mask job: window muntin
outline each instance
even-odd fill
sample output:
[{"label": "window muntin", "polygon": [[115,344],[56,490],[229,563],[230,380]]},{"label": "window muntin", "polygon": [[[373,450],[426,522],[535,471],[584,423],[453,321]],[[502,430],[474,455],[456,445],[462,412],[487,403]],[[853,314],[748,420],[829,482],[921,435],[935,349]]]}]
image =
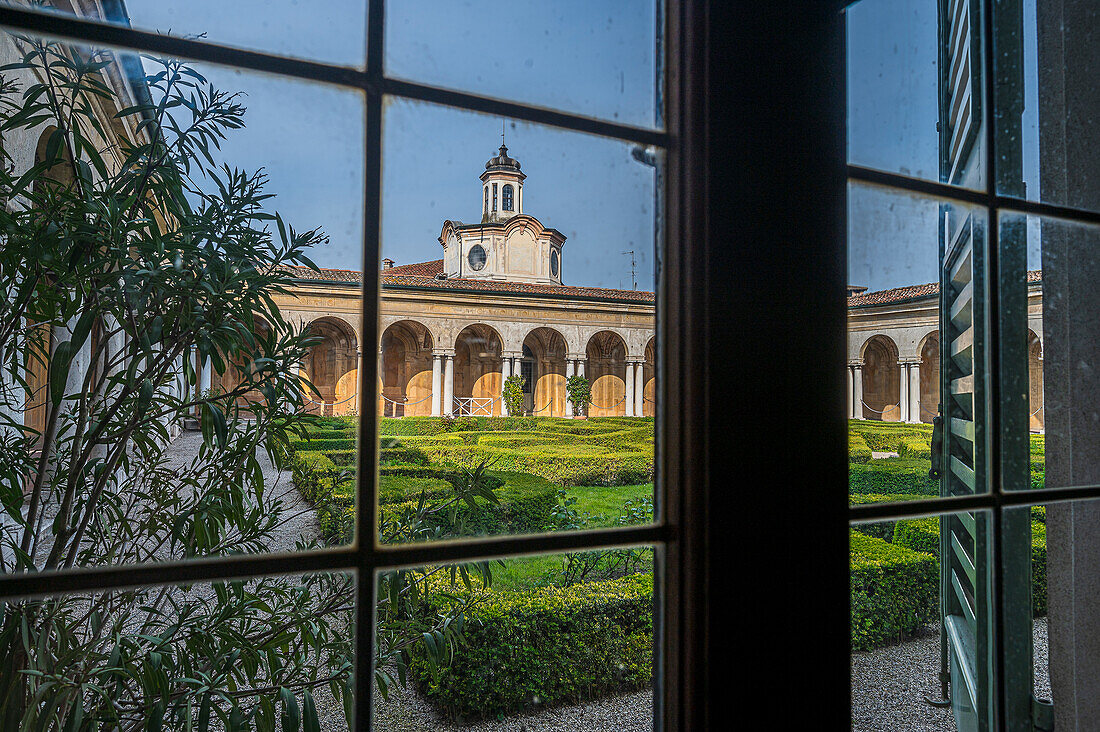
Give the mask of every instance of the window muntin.
[{"label": "window muntin", "polygon": [[514,189],[511,184],[504,184],[502,191],[502,211],[514,211],[514,206],[513,195]]},{"label": "window muntin", "polygon": [[[1,592],[8,598],[45,590],[141,585],[155,579],[199,580],[210,575],[249,577],[274,568],[269,559],[234,556],[199,564],[181,564],[168,567],[156,578],[128,568],[105,568],[38,579],[32,576],[0,577]],[[281,558],[278,569],[356,569],[363,572],[391,564],[408,564],[414,555],[398,547],[382,549],[362,542],[356,546],[332,549],[318,554]],[[382,100],[378,90],[390,82],[383,77],[379,66],[371,64],[363,75],[337,73],[326,68],[301,64],[293,59],[277,59],[274,67],[300,77],[361,89],[367,96],[367,119],[379,120]],[[549,121],[564,128],[595,130],[635,143],[663,146],[671,141],[663,133],[648,133],[613,123],[600,123],[513,105],[510,112],[518,117]],[[601,545],[622,546],[651,541],[664,542],[672,536],[660,526],[629,528],[579,537],[567,543],[580,548]],[[459,548],[440,547],[439,552],[471,558],[515,551],[539,551],[540,538],[484,541]],[[178,41],[166,44],[151,36],[131,35],[125,31],[112,37],[146,50],[159,51],[164,44],[174,49],[186,49],[205,59],[220,56],[213,44]],[[365,162],[367,199],[380,171],[377,153],[381,149],[376,126],[368,126]],[[378,212],[368,210],[364,224],[368,264],[377,241]],[[356,706],[359,713],[368,713],[371,706],[370,676],[362,673],[357,679],[358,690]],[[360,588],[356,616],[361,627],[371,624],[372,592]],[[20,12],[0,9],[0,17],[8,23],[36,29],[39,22]],[[248,53],[228,52],[226,57],[243,66],[269,69],[268,62]],[[93,25],[78,23],[66,27],[66,34],[95,38],[100,31]],[[412,83],[394,87],[414,98],[434,96],[432,90]],[[368,499],[377,491],[370,471],[359,470],[358,481]],[[370,5],[369,27],[378,38],[381,32],[381,4]],[[371,526],[371,517],[359,515],[360,536]],[[474,107],[495,102],[469,97],[464,101]],[[368,425],[362,427],[366,437],[373,440],[374,430]],[[360,659],[368,656],[360,640]],[[369,294],[374,287],[364,282],[364,291]],[[364,332],[369,333],[372,326],[364,325]]]}]

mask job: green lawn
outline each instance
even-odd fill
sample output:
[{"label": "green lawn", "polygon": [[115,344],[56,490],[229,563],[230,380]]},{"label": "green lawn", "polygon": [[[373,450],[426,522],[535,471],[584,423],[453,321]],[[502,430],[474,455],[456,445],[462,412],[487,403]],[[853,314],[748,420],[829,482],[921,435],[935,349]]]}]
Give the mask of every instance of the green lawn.
[{"label": "green lawn", "polygon": [[[618,486],[578,486],[567,489],[567,496],[578,498],[574,508],[580,513],[590,515],[586,526],[601,527],[614,525],[626,500],[652,499],[654,488],[652,483],[636,485]],[[493,584],[502,589],[519,589],[527,587],[547,586],[555,583],[561,572],[564,562],[563,556],[559,554],[504,560],[504,568],[498,565],[493,568]]]}]

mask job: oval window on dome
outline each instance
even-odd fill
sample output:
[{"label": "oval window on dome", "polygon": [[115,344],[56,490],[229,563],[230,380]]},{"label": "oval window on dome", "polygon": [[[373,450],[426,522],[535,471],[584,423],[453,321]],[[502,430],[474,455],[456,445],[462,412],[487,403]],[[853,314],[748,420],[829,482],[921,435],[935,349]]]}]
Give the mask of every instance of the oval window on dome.
[{"label": "oval window on dome", "polygon": [[472,269],[476,271],[479,271],[484,268],[487,260],[487,255],[485,249],[479,244],[475,244],[470,250],[468,254],[468,261]]},{"label": "oval window on dome", "polygon": [[559,269],[559,254],[556,249],[552,249],[550,256],[550,272],[552,277],[558,277]]}]

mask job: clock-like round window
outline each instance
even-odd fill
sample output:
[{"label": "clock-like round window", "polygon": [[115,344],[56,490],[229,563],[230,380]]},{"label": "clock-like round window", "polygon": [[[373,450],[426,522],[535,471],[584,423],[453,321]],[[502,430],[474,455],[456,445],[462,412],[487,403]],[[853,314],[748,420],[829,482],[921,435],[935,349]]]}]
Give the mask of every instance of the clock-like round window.
[{"label": "clock-like round window", "polygon": [[550,272],[552,277],[557,277],[559,273],[559,255],[557,249],[552,249],[550,256]]},{"label": "clock-like round window", "polygon": [[468,254],[468,262],[473,270],[478,271],[483,269],[487,260],[487,255],[485,249],[479,244],[475,244],[470,250]]}]

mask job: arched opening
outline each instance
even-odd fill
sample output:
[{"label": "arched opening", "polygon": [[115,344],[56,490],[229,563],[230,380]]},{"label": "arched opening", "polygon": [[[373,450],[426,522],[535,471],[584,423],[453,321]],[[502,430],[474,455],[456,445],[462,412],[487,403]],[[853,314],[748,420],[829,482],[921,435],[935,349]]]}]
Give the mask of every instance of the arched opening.
[{"label": "arched opening", "polygon": [[529,377],[524,373],[525,379],[530,381],[533,405],[529,410],[534,416],[565,416],[572,413],[567,409],[566,376],[566,343],[563,336],[552,328],[540,327],[530,332],[524,340],[524,364],[528,363],[528,353],[530,354],[531,372]]},{"label": "arched opening", "polygon": [[656,350],[655,339],[651,338],[645,349],[645,360],[643,366],[643,409],[642,416],[649,417],[655,416],[656,398],[656,382],[655,378],[656,372]]},{"label": "arched opening", "polygon": [[414,321],[401,321],[391,325],[384,331],[381,341],[381,359],[379,393],[379,416],[395,417],[410,416],[429,416],[432,412],[432,357],[433,341],[429,330],[423,325]]},{"label": "arched opening", "polygon": [[622,416],[626,414],[625,396],[626,392],[626,345],[622,337],[612,331],[601,331],[590,338],[586,348],[587,362],[587,373],[591,388],[591,402],[588,414],[593,417],[608,416]]},{"label": "arched opening", "polygon": [[[227,358],[222,354],[226,364],[226,368],[221,374],[213,373],[211,386],[219,393],[224,394],[237,390],[248,380],[251,363],[244,360],[248,357],[239,354]],[[250,404],[260,401],[264,398],[258,390],[251,389],[235,397],[234,401],[237,406],[247,411]],[[255,323],[254,336],[259,342],[270,338],[271,332],[270,325],[261,319],[257,319]]]},{"label": "arched opening", "polygon": [[29,324],[25,347],[24,377],[26,381],[23,422],[28,429],[42,434],[45,430],[48,413],[48,400],[49,366],[52,349],[52,327],[49,323]]},{"label": "arched opening", "polygon": [[514,211],[514,190],[513,186],[509,184],[504,184],[502,191],[502,210],[507,211]]},{"label": "arched opening", "polygon": [[873,420],[896,421],[900,420],[900,366],[898,362],[898,349],[894,342],[886,336],[878,335],[871,338],[864,347],[863,384],[863,402],[862,409],[864,418]]},{"label": "arched opening", "polygon": [[927,335],[920,350],[921,360],[919,367],[920,400],[919,405],[920,410],[919,421],[930,423],[938,413],[940,401],[940,342],[938,329]]},{"label": "arched opening", "polygon": [[307,392],[308,410],[328,416],[336,416],[355,412],[358,407],[358,347],[356,332],[347,322],[337,317],[326,316],[310,322],[308,331],[311,335],[319,337],[320,341],[313,346],[302,369],[319,394]]},{"label": "arched opening", "polygon": [[[44,178],[51,180],[67,188],[73,184],[75,177],[68,148],[63,141],[53,156],[53,163],[45,173]],[[50,141],[57,129],[56,127],[49,127],[40,136],[36,146],[35,155],[35,165],[46,162]],[[34,180],[34,193],[41,193],[42,178]]]},{"label": "arched opening", "polygon": [[1028,337],[1029,404],[1029,416],[1030,429],[1034,431],[1044,430],[1045,421],[1043,360],[1042,343],[1034,332],[1029,330]]},{"label": "arched opening", "polygon": [[499,416],[502,412],[501,396],[502,392],[502,340],[494,329],[484,324],[474,324],[463,329],[456,340],[454,363],[454,383],[455,415]]}]

